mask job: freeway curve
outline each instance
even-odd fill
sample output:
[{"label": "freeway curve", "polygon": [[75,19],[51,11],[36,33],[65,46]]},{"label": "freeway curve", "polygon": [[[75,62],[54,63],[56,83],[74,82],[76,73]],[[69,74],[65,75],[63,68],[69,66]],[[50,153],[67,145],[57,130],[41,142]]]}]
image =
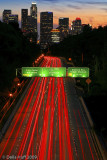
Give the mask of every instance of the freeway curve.
[{"label": "freeway curve", "polygon": [[[14,117],[7,131],[0,144],[0,160],[12,159],[15,160],[27,159],[48,160],[102,160],[101,154],[98,151],[98,147],[94,141],[92,136],[90,124],[89,124],[85,113],[81,103],[75,89],[75,85],[72,78],[41,78],[37,77],[31,79],[29,87]],[[47,57],[45,56],[41,66],[54,67],[60,67],[63,65],[60,58],[54,57]]]}]

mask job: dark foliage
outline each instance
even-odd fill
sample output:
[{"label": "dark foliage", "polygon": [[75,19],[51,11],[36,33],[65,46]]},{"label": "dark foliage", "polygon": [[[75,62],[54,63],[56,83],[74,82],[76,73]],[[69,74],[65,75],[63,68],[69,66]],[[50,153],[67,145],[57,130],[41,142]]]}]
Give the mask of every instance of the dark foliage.
[{"label": "dark foliage", "polygon": [[[89,86],[91,87],[90,90],[91,94],[95,94],[104,93],[107,91],[107,51],[107,26],[103,27],[100,26],[98,29],[91,29],[87,26],[86,26],[81,34],[73,36],[70,36],[64,39],[60,44],[56,44],[52,46],[51,47],[51,51],[52,55],[66,57],[67,60],[70,56],[75,66],[89,67],[90,69],[90,77],[92,81],[91,85]],[[80,79],[83,86],[85,86],[85,90],[86,89],[86,85],[84,80]],[[82,61],[82,55],[83,57],[83,64]]]},{"label": "dark foliage", "polygon": [[[90,78],[92,81],[89,87],[89,93],[88,90],[88,86],[86,82],[86,79],[78,78],[79,82],[78,85],[83,87],[85,92],[84,93],[84,98],[87,106],[91,114],[95,124],[95,128],[102,137],[103,135],[104,141],[107,141],[107,134],[106,115],[106,109],[107,89],[107,26],[103,27],[99,27],[98,29],[94,29],[92,30],[87,26],[80,35],[70,36],[62,41],[60,44],[54,45],[51,48],[51,53],[56,56],[66,57],[67,61],[70,56],[72,58],[72,62],[73,62],[75,66],[89,67],[90,69]],[[82,61],[82,54],[83,56],[83,64]]]},{"label": "dark foliage", "polygon": [[10,87],[15,76],[16,71],[15,73],[16,68],[20,68],[24,66],[31,66],[33,61],[34,61],[34,58],[38,57],[40,53],[40,47],[34,43],[30,43],[27,38],[24,37],[22,33],[17,24],[7,24],[0,22],[0,90],[2,91],[5,89]]},{"label": "dark foliage", "polygon": [[85,101],[90,111],[92,117],[93,117],[95,128],[97,131],[97,132],[101,134],[102,137],[103,135],[104,140],[107,141],[107,126],[105,118],[106,116],[105,106],[106,102],[107,96],[96,96],[98,97],[94,96],[89,96],[91,97],[85,98]]}]

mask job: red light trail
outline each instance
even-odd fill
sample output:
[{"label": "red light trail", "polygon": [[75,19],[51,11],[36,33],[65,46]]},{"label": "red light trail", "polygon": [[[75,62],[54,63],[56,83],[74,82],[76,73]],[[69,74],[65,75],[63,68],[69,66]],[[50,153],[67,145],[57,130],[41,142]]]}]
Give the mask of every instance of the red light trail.
[{"label": "red light trail", "polygon": [[[69,112],[67,92],[65,90],[64,82],[64,78],[32,78],[32,82],[13,120],[12,125],[7,132],[6,136],[8,137],[5,142],[0,143],[0,160],[3,155],[12,155],[15,153],[18,158],[14,158],[18,160],[24,155],[26,155],[25,159],[27,160],[29,155],[37,155],[36,160],[74,160],[76,159],[87,160],[83,141],[81,131],[79,127],[80,123],[84,131],[84,134],[86,138],[87,146],[92,159],[95,160],[94,157],[93,150],[94,146],[91,145],[90,140],[82,119],[80,111],[77,112],[75,108],[71,110],[72,118],[77,127],[77,132],[75,133],[77,137],[78,141],[78,146],[80,146],[81,154],[79,152],[77,146],[75,142],[75,136],[70,125],[70,121]],[[51,57],[45,56],[43,62],[42,60],[41,66],[54,67],[61,67],[61,60],[56,57]],[[78,118],[81,119],[78,124]],[[20,145],[17,147],[17,143]],[[96,155],[97,157],[97,152]]]}]

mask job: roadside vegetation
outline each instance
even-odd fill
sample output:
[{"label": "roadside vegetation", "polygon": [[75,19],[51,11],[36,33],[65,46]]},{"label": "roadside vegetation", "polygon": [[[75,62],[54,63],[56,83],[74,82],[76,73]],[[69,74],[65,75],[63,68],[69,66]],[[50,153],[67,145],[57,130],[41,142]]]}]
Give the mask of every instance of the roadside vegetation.
[{"label": "roadside vegetation", "polygon": [[[32,62],[40,55],[40,46],[34,43],[32,43],[26,38],[28,37],[24,37],[17,23],[6,24],[1,22],[0,23],[0,132],[2,129],[16,105],[23,92],[29,81],[30,80],[26,81],[27,79],[20,76],[19,78],[18,76],[19,81],[17,80],[16,75],[16,68],[19,68],[29,66],[29,67],[32,66]],[[23,86],[17,86],[18,83],[21,84],[22,81],[25,85]],[[4,106],[8,101],[9,103],[3,111],[3,108]],[[10,93],[15,96],[10,97]]]},{"label": "roadside vegetation", "polygon": [[16,74],[16,68],[20,68],[26,66],[32,66],[32,61],[33,63],[34,59],[40,55],[40,47],[37,45],[33,43],[30,43],[23,35],[17,24],[7,24],[0,22],[0,92],[4,92],[5,91],[7,92],[11,86],[14,78],[15,78]]},{"label": "roadside vegetation", "polygon": [[56,44],[50,47],[51,53],[53,55],[66,57],[67,61],[70,57],[71,58],[73,63],[75,66],[88,67],[90,68],[90,76],[91,82],[89,86],[89,92],[88,89],[88,85],[86,82],[86,78],[84,79],[80,78],[76,79],[77,81],[77,85],[81,86],[84,90],[84,99],[91,114],[94,121],[95,127],[95,128],[98,132],[104,139],[107,145],[107,135],[106,114],[106,109],[107,89],[107,26],[103,27],[99,26],[98,29],[91,29],[88,25],[84,27],[83,33],[74,36],[70,36],[64,39],[60,44]]}]

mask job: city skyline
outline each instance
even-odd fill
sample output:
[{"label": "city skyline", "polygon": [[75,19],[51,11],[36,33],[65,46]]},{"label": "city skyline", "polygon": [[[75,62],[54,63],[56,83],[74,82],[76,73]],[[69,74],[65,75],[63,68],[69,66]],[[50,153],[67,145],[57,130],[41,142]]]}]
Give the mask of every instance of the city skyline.
[{"label": "city skyline", "polygon": [[49,45],[51,41],[51,31],[53,28],[53,12],[41,12],[40,19],[40,38],[41,48],[45,48],[44,49],[48,46],[46,45]]},{"label": "city skyline", "polygon": [[[83,24],[90,24],[94,27],[98,27],[100,25],[104,26],[107,25],[107,1],[105,0],[101,1],[101,0],[98,1],[94,0],[72,0],[72,2],[70,2],[70,0],[65,1],[57,0],[36,0],[38,1],[34,1],[35,2],[37,3],[38,13],[38,24],[40,24],[40,12],[49,11],[53,12],[53,19],[54,27],[55,29],[58,25],[58,21],[60,17],[69,17],[70,23],[69,23],[71,26],[71,22],[77,17],[80,17],[82,21]],[[5,0],[5,2],[1,2],[0,14],[0,18],[2,21],[2,14],[4,9],[10,9],[12,10],[12,14],[18,14],[19,16],[19,25],[21,22],[21,9],[24,8],[28,9],[28,14],[30,14],[30,8],[31,4],[33,1],[29,0],[23,0],[23,2],[19,0],[20,1],[15,2],[12,0]]]}]

